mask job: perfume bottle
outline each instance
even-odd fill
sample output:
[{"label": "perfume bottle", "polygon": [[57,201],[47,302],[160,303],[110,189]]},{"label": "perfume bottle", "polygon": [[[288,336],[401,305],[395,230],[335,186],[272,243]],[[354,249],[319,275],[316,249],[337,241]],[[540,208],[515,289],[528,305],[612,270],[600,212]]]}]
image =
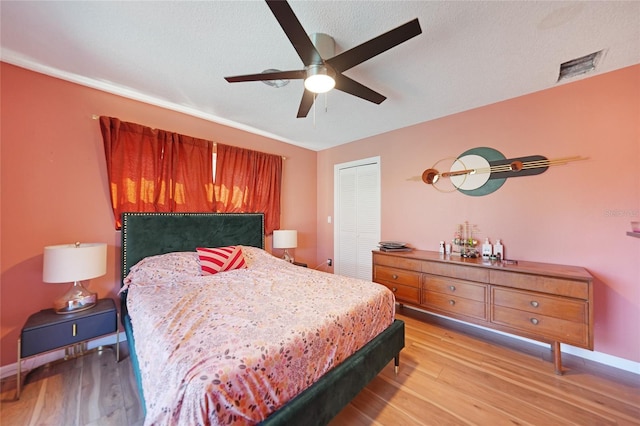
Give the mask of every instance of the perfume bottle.
[{"label": "perfume bottle", "polygon": [[493,247],[493,254],[500,260],[504,259],[504,248],[502,244],[500,239],[498,239],[496,243]]},{"label": "perfume bottle", "polygon": [[490,258],[493,252],[493,247],[489,241],[489,238],[486,238],[484,243],[482,246],[482,257],[486,259]]}]

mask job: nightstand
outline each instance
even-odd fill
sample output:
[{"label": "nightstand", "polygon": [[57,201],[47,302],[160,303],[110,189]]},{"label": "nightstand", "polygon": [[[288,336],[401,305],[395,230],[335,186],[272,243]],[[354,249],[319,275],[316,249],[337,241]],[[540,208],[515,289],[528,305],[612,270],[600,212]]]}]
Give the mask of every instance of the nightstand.
[{"label": "nightstand", "polygon": [[119,344],[118,315],[115,303],[112,299],[100,299],[93,308],[81,312],[65,314],[56,314],[54,309],[43,310],[30,316],[22,329],[20,339],[18,339],[18,355],[17,368],[16,399],[20,398],[21,384],[21,365],[22,359],[65,347],[65,359],[82,354],[88,341],[107,334],[116,334],[116,361],[119,362]]}]

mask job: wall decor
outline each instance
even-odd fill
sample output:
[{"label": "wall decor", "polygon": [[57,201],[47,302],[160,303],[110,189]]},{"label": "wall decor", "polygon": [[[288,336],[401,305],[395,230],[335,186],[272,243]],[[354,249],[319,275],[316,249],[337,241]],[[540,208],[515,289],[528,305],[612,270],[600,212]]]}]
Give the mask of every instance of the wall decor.
[{"label": "wall decor", "polygon": [[422,181],[442,192],[452,192],[456,190],[466,195],[475,196],[482,196],[492,193],[501,187],[507,178],[536,175],[545,172],[550,166],[563,165],[573,161],[586,160],[587,158],[578,156],[553,159],[549,159],[541,155],[534,155],[507,159],[503,154],[493,148],[483,147],[468,149],[457,158],[451,157],[440,160],[431,168],[425,170],[422,175]]}]

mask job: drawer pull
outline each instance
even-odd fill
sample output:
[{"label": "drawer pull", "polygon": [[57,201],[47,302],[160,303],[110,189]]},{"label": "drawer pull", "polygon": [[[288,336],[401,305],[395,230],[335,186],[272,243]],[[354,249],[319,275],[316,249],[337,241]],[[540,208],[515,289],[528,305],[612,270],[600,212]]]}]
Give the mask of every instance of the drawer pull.
[{"label": "drawer pull", "polygon": [[392,276],[393,279],[398,279],[398,275],[394,274]]},{"label": "drawer pull", "polygon": [[77,325],[74,323],[72,326],[72,336],[75,337],[77,333]]},{"label": "drawer pull", "polygon": [[537,318],[531,318],[530,320],[532,324],[537,325],[538,325],[539,321]]},{"label": "drawer pull", "polygon": [[455,300],[449,300],[449,304],[453,306],[454,304],[455,306]]},{"label": "drawer pull", "polygon": [[397,292],[397,288],[395,287],[393,287],[392,290],[392,292]]},{"label": "drawer pull", "polygon": [[539,302],[535,301],[532,301],[530,302],[531,306],[532,306],[536,308],[539,307]]},{"label": "drawer pull", "polygon": [[449,286],[449,288],[451,291],[455,291],[456,289],[457,288],[453,285]]}]

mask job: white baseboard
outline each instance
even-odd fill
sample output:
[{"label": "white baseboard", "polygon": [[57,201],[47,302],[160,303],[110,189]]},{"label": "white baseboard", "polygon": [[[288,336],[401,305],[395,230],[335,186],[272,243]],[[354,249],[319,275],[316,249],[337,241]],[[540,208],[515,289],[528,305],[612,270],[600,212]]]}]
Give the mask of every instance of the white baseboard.
[{"label": "white baseboard", "polygon": [[[626,371],[635,374],[640,375],[640,363],[600,352],[588,350],[561,343],[561,352],[579,357],[588,360]],[[407,308],[422,312],[448,320],[456,322],[512,338],[548,348],[548,344],[530,339],[511,334],[470,323],[413,307],[405,306]]]},{"label": "white baseboard", "polygon": [[[65,355],[64,349],[61,349],[30,357],[23,360],[21,368],[23,372],[29,371],[47,363],[63,359]],[[92,349],[101,346],[112,345],[116,344],[117,340],[116,335],[112,334],[104,337],[89,341],[87,345],[87,349]],[[10,376],[15,376],[17,372],[17,362],[15,363],[6,365],[0,367],[0,380]],[[120,331],[119,336],[120,345],[121,344],[126,341],[126,334]]]},{"label": "white baseboard", "polygon": [[561,352],[577,356],[581,358],[630,372],[635,374],[640,375],[640,363],[607,354],[602,352],[592,351],[563,344],[561,346]]}]

